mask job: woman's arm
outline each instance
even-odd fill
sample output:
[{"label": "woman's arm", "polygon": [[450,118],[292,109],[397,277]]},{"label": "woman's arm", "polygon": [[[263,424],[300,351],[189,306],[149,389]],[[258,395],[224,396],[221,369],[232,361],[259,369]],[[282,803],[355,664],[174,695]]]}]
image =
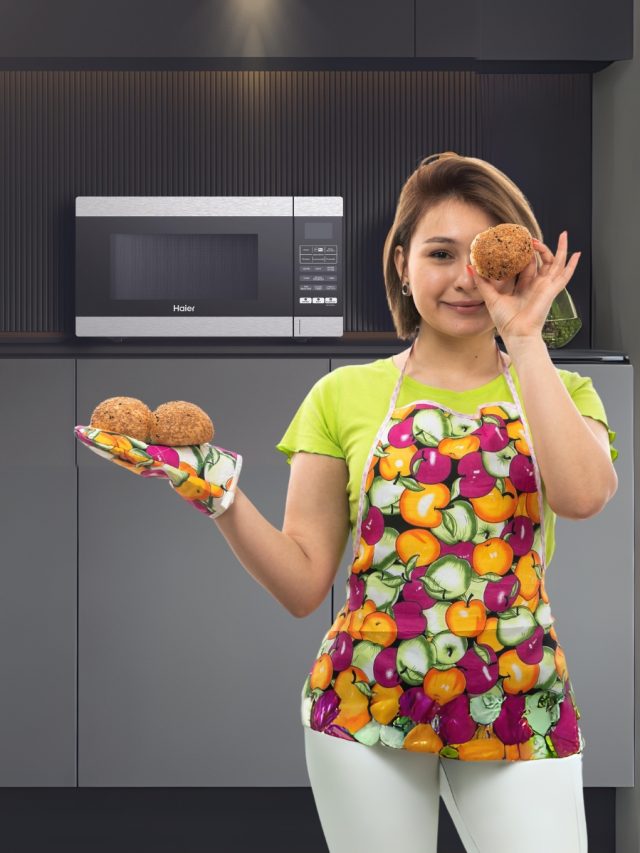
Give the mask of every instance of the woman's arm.
[{"label": "woman's arm", "polygon": [[550,357],[544,340],[540,337],[520,337],[503,341],[518,373],[522,397],[542,478],[545,484],[547,499],[552,510],[561,516],[574,519],[587,518],[600,512],[618,489],[618,478],[609,453],[585,421],[572,400]]},{"label": "woman's arm", "polygon": [[345,460],[319,454],[298,452],[292,458],[283,527],[282,532],[271,524],[238,487],[233,504],[221,515],[214,519],[234,554],[250,575],[259,583],[293,615],[302,618],[314,611],[325,599],[334,581],[347,543],[350,523],[347,492],[348,472]]}]

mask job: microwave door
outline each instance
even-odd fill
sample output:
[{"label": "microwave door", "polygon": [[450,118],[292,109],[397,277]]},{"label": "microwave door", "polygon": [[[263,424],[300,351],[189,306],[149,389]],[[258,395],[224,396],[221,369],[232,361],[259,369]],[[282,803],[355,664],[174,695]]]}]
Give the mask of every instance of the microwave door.
[{"label": "microwave door", "polygon": [[77,253],[76,286],[77,324],[92,330],[86,334],[134,337],[293,336],[293,228],[290,199],[266,199],[263,206],[252,200],[250,213],[245,199],[229,198],[227,208],[190,215],[169,215],[166,209],[151,215],[126,215],[124,210],[115,215],[78,217],[77,224]]}]

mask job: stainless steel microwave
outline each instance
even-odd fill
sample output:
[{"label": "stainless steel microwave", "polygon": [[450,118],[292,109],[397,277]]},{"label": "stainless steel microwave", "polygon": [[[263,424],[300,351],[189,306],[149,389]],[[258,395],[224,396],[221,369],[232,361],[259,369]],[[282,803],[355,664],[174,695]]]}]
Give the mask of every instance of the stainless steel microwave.
[{"label": "stainless steel microwave", "polygon": [[201,197],[95,197],[77,196],[76,200],[75,334],[81,337],[338,337],[343,335],[344,276],[343,197],[239,196]]}]

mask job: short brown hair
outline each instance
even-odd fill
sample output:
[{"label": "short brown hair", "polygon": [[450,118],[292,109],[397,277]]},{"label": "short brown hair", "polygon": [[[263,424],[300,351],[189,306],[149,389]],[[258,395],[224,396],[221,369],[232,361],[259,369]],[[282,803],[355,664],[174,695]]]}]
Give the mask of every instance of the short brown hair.
[{"label": "short brown hair", "polygon": [[529,203],[522,191],[501,171],[484,160],[448,151],[426,157],[403,185],[397,205],[394,221],[385,241],[383,253],[383,270],[387,300],[398,337],[405,340],[415,337],[420,324],[421,318],[412,298],[402,295],[401,284],[394,261],[395,250],[398,245],[402,246],[406,260],[409,254],[409,247],[417,225],[427,211],[445,199],[455,199],[481,208],[495,220],[495,224],[516,223],[526,227],[534,238],[542,240],[543,235]]}]

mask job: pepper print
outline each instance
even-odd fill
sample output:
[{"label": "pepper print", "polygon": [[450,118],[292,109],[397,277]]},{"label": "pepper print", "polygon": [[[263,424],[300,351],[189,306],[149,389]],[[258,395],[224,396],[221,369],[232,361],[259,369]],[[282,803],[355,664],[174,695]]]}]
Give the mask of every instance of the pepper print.
[{"label": "pepper print", "polygon": [[[583,751],[584,740],[577,721],[580,717],[545,589],[544,530],[537,465],[519,407],[506,401],[487,405],[471,417],[426,399],[393,409],[400,385],[392,398],[392,409],[372,447],[361,494],[357,546],[346,586],[346,601],[324,639],[302,689],[302,724],[331,736],[372,745],[432,753],[458,760],[527,760],[565,757]],[[505,370],[516,400],[516,388]]]}]

